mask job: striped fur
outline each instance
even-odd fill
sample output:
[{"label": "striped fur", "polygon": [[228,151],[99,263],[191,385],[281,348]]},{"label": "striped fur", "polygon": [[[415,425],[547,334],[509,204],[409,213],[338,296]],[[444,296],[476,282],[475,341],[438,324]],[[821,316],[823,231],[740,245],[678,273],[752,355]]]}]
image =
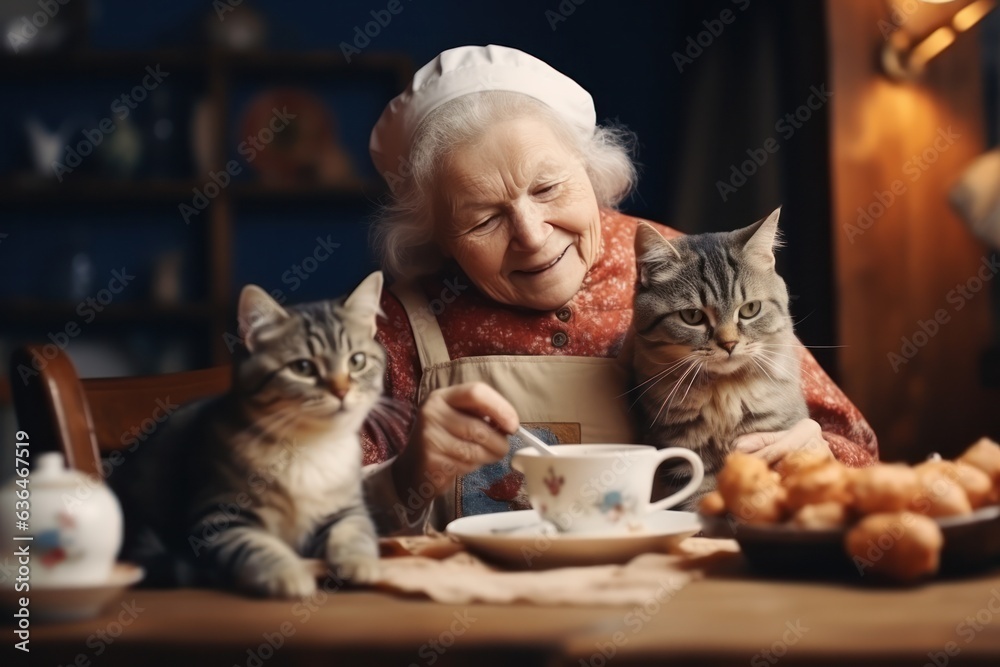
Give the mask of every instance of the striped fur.
[{"label": "striped fur", "polygon": [[301,557],[323,558],[340,578],[366,582],[377,576],[377,538],[362,497],[360,428],[382,395],[386,353],[373,339],[383,277],[375,272],[348,297],[339,301],[305,304],[284,309],[258,287],[246,286],[241,296],[239,314],[246,348],[237,350],[230,393],[183,407],[111,479],[126,509],[127,548],[150,569],[159,583],[187,583],[191,577],[258,595],[299,598],[315,591],[315,575],[307,569]]},{"label": "striped fur", "polygon": [[[635,300],[634,327],[636,333],[633,363],[646,442],[660,447],[679,446],[696,451],[705,463],[706,477],[700,491],[685,504],[694,508],[702,495],[715,488],[715,479],[736,438],[747,433],[784,430],[808,415],[800,380],[799,346],[789,313],[787,287],[775,269],[778,209],[767,218],[735,232],[693,235],[667,241],[651,226],[641,223],[636,239],[640,283]],[[683,467],[668,470],[664,484],[670,489],[681,486],[689,476]],[[723,344],[734,344],[730,353]]]}]

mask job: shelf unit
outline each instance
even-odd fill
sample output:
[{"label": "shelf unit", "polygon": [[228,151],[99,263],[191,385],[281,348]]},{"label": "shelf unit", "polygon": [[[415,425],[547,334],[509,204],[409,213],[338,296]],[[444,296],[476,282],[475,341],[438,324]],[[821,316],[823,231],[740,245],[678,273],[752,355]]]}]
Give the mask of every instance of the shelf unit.
[{"label": "shelf unit", "polygon": [[[0,78],[4,83],[51,78],[111,78],[136,72],[137,63],[159,63],[166,72],[201,73],[217,136],[211,147],[210,172],[222,172],[229,157],[231,130],[229,111],[233,81],[260,78],[270,83],[285,76],[295,78],[323,76],[342,80],[390,77],[399,91],[412,76],[412,63],[404,56],[374,53],[356,56],[349,64],[338,51],[278,52],[175,51],[107,52],[85,50],[51,55],[0,56]],[[232,328],[230,304],[233,288],[235,220],[234,209],[239,203],[354,203],[377,200],[385,194],[384,186],[371,184],[354,187],[332,187],[308,184],[277,186],[256,182],[237,181],[221,190],[197,219],[204,230],[203,244],[207,285],[203,302],[168,305],[120,304],[110,306],[101,317],[111,322],[131,323],[184,322],[207,324],[211,332],[210,357],[214,363],[226,363],[231,358],[222,334]],[[205,185],[205,176],[175,180],[114,180],[82,176],[60,183],[22,175],[0,174],[0,207],[93,204],[136,206],[152,203],[181,203],[191,198],[193,189]],[[20,323],[42,326],[72,317],[74,305],[20,300],[0,302],[0,312]]]}]

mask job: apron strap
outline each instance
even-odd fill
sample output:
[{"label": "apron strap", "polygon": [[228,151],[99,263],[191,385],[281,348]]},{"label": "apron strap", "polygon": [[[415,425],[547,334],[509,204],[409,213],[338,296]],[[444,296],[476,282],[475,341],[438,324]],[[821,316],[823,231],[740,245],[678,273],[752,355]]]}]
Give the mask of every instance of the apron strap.
[{"label": "apron strap", "polygon": [[396,281],[388,289],[397,296],[407,314],[414,337],[422,371],[436,365],[446,363],[451,360],[439,325],[424,294],[412,282]]}]

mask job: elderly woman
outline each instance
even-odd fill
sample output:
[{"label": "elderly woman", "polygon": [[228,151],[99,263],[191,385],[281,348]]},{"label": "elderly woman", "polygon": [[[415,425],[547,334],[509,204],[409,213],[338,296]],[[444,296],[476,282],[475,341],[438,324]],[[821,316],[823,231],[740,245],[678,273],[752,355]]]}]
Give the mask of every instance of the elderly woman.
[{"label": "elderly woman", "polygon": [[[540,61],[515,49],[493,46],[448,49],[418,71],[408,89],[389,103],[371,134],[370,150],[376,166],[391,187],[391,201],[374,234],[386,270],[396,280],[381,299],[385,315],[376,337],[388,351],[387,390],[395,404],[414,408],[380,413],[365,426],[366,492],[382,532],[417,531],[463,515],[519,508],[519,479],[509,471],[510,452],[521,443],[509,435],[522,423],[559,442],[636,442],[637,433],[628,409],[628,360],[617,361],[630,327],[636,279],[635,238],[638,220],[614,210],[635,185],[636,173],[627,151],[629,133],[597,125],[593,99],[577,83]],[[851,466],[867,465],[877,457],[876,439],[869,426],[808,353],[803,353],[802,377],[812,418],[785,433],[753,435],[739,446],[773,460],[821,435],[836,457]],[[678,232],[658,226],[664,237]]]}]

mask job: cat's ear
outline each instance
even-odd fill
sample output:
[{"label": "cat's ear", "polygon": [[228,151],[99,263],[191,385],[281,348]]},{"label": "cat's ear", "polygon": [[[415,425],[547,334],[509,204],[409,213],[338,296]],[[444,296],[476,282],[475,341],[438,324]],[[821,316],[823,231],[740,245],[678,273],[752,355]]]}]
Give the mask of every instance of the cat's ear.
[{"label": "cat's ear", "polygon": [[781,246],[778,224],[781,208],[779,207],[772,212],[768,217],[738,232],[743,236],[743,247],[745,256],[763,264],[768,268],[775,268],[775,249]]},{"label": "cat's ear", "polygon": [[238,322],[240,331],[244,333],[245,344],[248,350],[252,352],[256,339],[253,333],[263,326],[281,322],[290,317],[286,310],[265,291],[261,288],[253,284],[244,286],[239,299],[238,310]]},{"label": "cat's ear", "polygon": [[651,225],[645,222],[640,222],[637,229],[635,241],[635,250],[637,262],[637,268],[639,280],[643,287],[647,287],[656,273],[670,263],[671,259],[679,259],[679,254],[670,242],[666,239]]},{"label": "cat's ear", "polygon": [[377,327],[377,317],[383,314],[380,307],[381,294],[384,281],[383,274],[377,270],[365,278],[345,300],[344,306],[358,316],[370,322],[371,334],[374,338]]}]

